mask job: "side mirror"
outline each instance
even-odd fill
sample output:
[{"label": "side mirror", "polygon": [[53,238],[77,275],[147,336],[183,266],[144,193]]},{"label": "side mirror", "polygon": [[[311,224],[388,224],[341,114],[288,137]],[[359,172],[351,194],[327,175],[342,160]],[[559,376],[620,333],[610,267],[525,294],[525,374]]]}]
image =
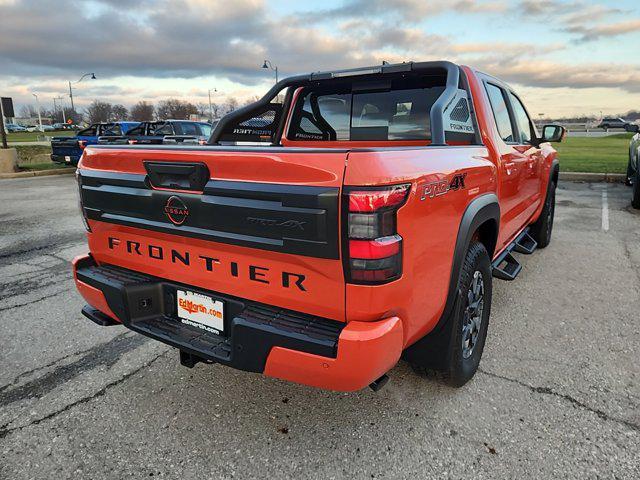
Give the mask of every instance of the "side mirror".
[{"label": "side mirror", "polygon": [[540,139],[540,143],[555,142],[562,142],[566,135],[566,128],[562,126],[550,124],[551,125],[544,125],[542,128],[542,136]]},{"label": "side mirror", "polygon": [[636,124],[626,124],[625,126],[625,130],[628,132],[633,133],[640,133],[640,125]]}]

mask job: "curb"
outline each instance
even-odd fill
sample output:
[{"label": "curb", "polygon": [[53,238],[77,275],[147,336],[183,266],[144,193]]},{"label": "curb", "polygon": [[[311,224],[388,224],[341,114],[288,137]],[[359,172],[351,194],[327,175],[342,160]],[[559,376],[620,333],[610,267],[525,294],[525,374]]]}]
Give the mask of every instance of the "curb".
[{"label": "curb", "polygon": [[0,174],[0,179],[5,179],[24,178],[45,176],[60,175],[68,175],[75,174],[76,170],[75,168],[58,168],[60,169],[39,170],[33,171],[29,171],[10,173],[6,173]]},{"label": "curb", "polygon": [[619,183],[623,183],[626,179],[624,174],[612,173],[597,173],[575,172],[561,172],[559,174],[559,179],[564,181],[585,182],[598,182]]}]

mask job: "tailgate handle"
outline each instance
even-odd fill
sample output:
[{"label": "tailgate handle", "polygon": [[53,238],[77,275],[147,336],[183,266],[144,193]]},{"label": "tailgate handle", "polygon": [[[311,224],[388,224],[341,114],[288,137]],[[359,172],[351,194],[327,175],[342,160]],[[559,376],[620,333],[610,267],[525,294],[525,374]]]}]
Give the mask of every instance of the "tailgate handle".
[{"label": "tailgate handle", "polygon": [[152,187],[158,188],[197,191],[201,192],[210,178],[209,171],[206,165],[202,163],[179,163],[153,162],[144,161],[144,165],[148,174],[148,179]]}]

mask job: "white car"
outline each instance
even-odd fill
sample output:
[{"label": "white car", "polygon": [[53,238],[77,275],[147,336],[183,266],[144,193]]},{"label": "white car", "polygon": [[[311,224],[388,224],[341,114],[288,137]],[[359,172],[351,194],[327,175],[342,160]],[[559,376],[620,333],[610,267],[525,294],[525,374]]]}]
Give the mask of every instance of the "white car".
[{"label": "white car", "polygon": [[33,126],[27,126],[26,129],[29,132],[44,132],[53,131],[55,130],[52,126],[48,125],[37,126],[31,125]]}]

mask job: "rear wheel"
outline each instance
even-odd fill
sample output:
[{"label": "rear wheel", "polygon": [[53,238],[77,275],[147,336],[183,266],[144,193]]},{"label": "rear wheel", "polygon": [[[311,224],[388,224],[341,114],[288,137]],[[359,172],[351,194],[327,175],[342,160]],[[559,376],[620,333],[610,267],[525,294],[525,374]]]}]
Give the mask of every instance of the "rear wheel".
[{"label": "rear wheel", "polygon": [[633,177],[634,173],[631,164],[631,159],[630,157],[627,169],[627,173],[625,179],[625,185],[630,186],[633,184]]},{"label": "rear wheel", "polygon": [[437,347],[433,351],[446,351],[447,360],[440,371],[414,364],[413,367],[416,372],[438,377],[446,383],[455,387],[460,387],[469,381],[474,375],[478,368],[486,339],[491,306],[492,286],[492,280],[490,260],[486,249],[483,244],[473,241],[466,254],[458,286],[459,296],[449,321],[452,329],[451,335],[445,337],[450,344]]},{"label": "rear wheel", "polygon": [[550,243],[553,226],[555,210],[555,201],[556,187],[555,182],[551,181],[548,188],[545,204],[539,218],[535,223],[531,225],[530,234],[536,240],[538,248],[545,248]]}]

